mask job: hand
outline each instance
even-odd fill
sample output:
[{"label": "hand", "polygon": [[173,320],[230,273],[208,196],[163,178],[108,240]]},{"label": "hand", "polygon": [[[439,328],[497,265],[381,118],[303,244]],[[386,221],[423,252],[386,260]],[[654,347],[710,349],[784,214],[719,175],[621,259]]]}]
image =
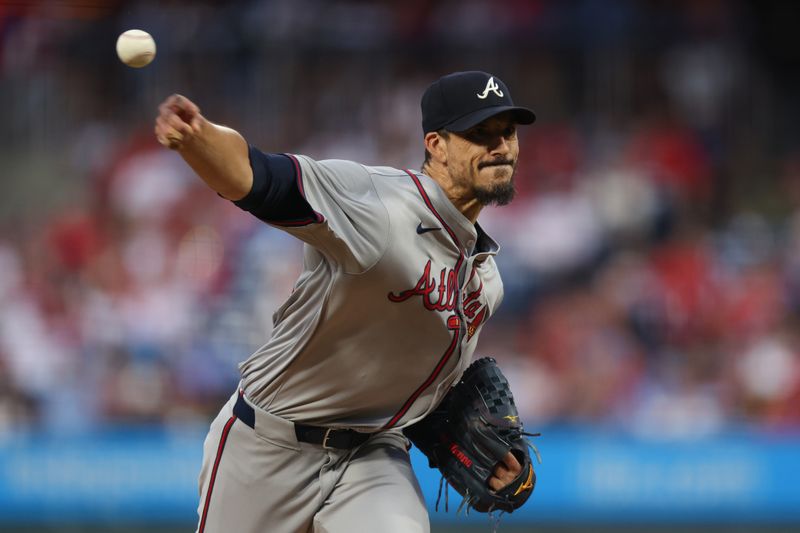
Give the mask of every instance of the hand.
[{"label": "hand", "polygon": [[199,133],[204,120],[198,107],[186,97],[174,93],[166,99],[159,107],[159,114],[156,119],[154,131],[158,142],[164,146],[175,150],[179,149],[189,140]]},{"label": "hand", "polygon": [[509,451],[501,462],[495,467],[493,474],[488,483],[491,488],[495,491],[499,491],[514,481],[521,474],[522,467],[514,455]]}]

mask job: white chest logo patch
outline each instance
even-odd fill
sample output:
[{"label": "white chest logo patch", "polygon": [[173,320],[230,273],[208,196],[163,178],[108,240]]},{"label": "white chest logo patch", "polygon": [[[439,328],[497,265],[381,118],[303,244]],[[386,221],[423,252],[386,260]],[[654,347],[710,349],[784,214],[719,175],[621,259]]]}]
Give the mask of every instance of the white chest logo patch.
[{"label": "white chest logo patch", "polygon": [[495,81],[493,77],[490,77],[483,92],[477,94],[478,98],[483,99],[487,99],[489,92],[493,92],[499,97],[503,97],[504,95]]}]

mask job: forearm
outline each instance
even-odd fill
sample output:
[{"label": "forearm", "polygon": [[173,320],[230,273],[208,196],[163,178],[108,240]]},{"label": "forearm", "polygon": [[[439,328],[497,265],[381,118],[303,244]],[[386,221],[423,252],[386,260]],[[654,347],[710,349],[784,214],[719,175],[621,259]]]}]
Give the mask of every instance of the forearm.
[{"label": "forearm", "polygon": [[177,150],[184,160],[209,187],[225,198],[232,200],[238,200],[244,198],[252,188],[253,174],[249,160],[247,143],[240,133],[230,128],[214,124],[201,117],[199,123],[199,131],[182,142]]}]

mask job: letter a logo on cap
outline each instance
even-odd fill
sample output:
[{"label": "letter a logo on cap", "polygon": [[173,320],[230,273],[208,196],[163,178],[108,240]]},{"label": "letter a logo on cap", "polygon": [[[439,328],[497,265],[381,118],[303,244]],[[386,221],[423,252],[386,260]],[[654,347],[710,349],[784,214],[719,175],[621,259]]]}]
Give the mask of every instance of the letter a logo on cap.
[{"label": "letter a logo on cap", "polygon": [[486,99],[490,91],[495,93],[499,97],[503,97],[504,95],[495,81],[493,77],[490,77],[483,92],[477,94],[478,98],[482,99]]}]

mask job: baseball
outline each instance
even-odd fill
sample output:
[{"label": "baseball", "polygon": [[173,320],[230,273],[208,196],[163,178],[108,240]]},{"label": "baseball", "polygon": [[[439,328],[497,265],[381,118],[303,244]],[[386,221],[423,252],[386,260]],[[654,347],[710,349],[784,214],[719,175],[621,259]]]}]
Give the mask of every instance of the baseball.
[{"label": "baseball", "polygon": [[153,60],[156,54],[156,46],[155,42],[150,34],[142,30],[136,29],[132,29],[122,33],[117,39],[116,48],[117,53],[121,61],[130,67],[139,68],[146,66]]}]

